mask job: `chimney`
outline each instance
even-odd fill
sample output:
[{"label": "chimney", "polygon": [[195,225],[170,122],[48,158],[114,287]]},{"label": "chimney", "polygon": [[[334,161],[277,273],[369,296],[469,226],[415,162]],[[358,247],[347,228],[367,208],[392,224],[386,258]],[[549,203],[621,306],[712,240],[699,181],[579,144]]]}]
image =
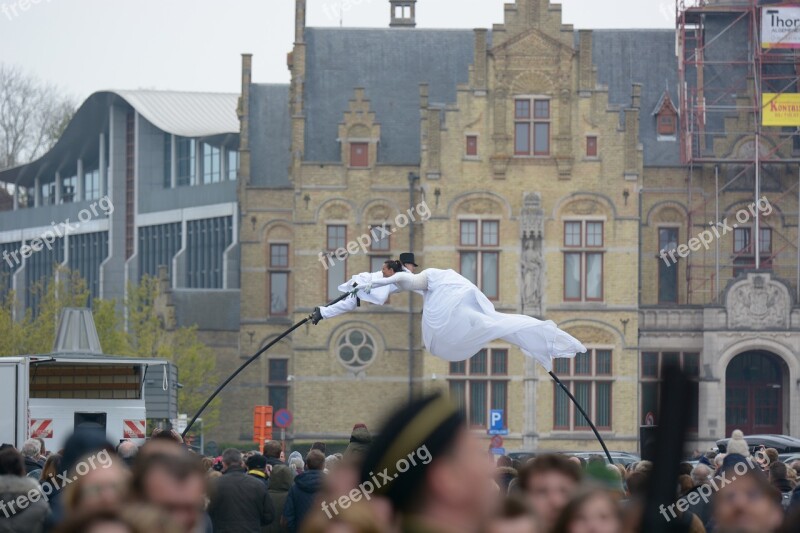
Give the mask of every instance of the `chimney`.
[{"label": "chimney", "polygon": [[91,310],[87,308],[63,308],[61,313],[53,348],[53,354],[84,354],[103,355],[93,318]]},{"label": "chimney", "polygon": [[414,28],[416,26],[415,15],[415,10],[416,0],[390,0],[391,12],[391,18],[390,27]]},{"label": "chimney", "polygon": [[295,43],[304,43],[304,34],[306,26],[306,0],[296,0],[295,34]]}]

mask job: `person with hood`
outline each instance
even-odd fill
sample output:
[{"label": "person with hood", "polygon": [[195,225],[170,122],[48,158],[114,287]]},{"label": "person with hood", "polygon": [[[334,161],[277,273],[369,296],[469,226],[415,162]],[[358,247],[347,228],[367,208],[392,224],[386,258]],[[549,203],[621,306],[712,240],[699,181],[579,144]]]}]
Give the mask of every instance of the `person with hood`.
[{"label": "person with hood", "polygon": [[288,461],[288,465],[291,470],[295,476],[301,473],[305,470],[305,465],[301,454],[297,451],[293,451],[290,455]]},{"label": "person with hood", "polygon": [[325,455],[318,450],[311,450],[306,457],[306,471],[299,474],[288,492],[283,512],[283,518],[288,531],[292,533],[299,531],[304,519],[311,508],[317,493],[321,490],[324,477],[324,471]]},{"label": "person with hood", "polygon": [[[7,448],[0,451],[0,533],[39,533],[44,531],[45,523],[50,513],[49,505],[42,496],[37,481],[26,476],[24,457],[13,448]],[[40,498],[31,498],[30,495],[38,491]],[[24,508],[19,502],[25,502]]]},{"label": "person with hood", "polygon": [[[294,478],[290,469],[285,466],[274,469],[269,479],[268,491],[273,503],[276,518],[282,516],[288,493],[292,485]],[[274,522],[261,531],[268,533],[285,533],[289,530],[282,523],[281,519],[277,518]]]},{"label": "person with hood", "polygon": [[366,455],[372,442],[372,437],[366,425],[362,423],[354,424],[349,443],[343,455],[344,460],[351,461],[360,462]]}]

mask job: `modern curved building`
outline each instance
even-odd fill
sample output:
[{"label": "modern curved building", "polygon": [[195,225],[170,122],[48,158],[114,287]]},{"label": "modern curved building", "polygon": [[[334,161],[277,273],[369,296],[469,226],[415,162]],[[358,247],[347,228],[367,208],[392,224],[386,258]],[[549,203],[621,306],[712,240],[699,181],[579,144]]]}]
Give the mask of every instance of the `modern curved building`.
[{"label": "modern curved building", "polygon": [[[12,184],[15,193],[9,209],[0,213],[1,290],[16,289],[19,311],[36,306],[34,285],[52,275],[54,267],[61,265],[79,271],[89,284],[93,297],[122,298],[128,281],[137,281],[144,275],[158,276],[158,266],[166,266],[179,322],[213,330],[238,329],[239,256],[237,222],[237,184],[239,135],[238,94],[143,91],[105,91],[94,93],[80,107],[55,146],[38,160],[0,172],[0,182]],[[210,324],[198,310],[208,306],[218,310]],[[179,311],[184,307],[192,316]]]}]

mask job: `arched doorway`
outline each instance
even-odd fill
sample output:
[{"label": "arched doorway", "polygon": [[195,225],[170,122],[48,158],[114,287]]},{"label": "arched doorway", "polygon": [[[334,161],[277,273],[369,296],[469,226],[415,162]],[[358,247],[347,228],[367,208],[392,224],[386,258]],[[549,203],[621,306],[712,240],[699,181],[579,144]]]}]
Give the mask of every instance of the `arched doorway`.
[{"label": "arched doorway", "polygon": [[781,358],[769,351],[757,350],[745,352],[733,358],[726,369],[726,435],[729,436],[734,429],[740,429],[746,434],[783,434],[784,408],[784,395],[787,388],[789,372]]}]

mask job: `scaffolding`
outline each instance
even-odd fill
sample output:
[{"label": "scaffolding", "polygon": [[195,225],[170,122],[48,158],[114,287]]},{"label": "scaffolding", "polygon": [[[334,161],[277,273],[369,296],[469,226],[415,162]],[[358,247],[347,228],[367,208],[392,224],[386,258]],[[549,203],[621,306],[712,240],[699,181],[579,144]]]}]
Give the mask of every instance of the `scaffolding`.
[{"label": "scaffolding", "polygon": [[[800,49],[785,47],[762,48],[761,21],[762,9],[786,6],[760,0],[676,0],[676,49],[678,57],[680,157],[687,170],[686,184],[689,210],[687,220],[688,236],[696,234],[701,224],[720,222],[720,196],[727,193],[734,195],[751,194],[755,203],[768,191],[770,204],[800,202],[800,127],[782,128],[762,126],[762,108],[786,93],[800,93]],[[720,239],[715,239],[713,254],[689,254],[686,264],[686,304],[718,303],[726,283],[742,270],[769,269],[778,277],[794,281],[800,302],[800,210],[799,206],[793,213],[782,209],[783,227],[777,228],[757,210],[753,213],[753,227],[746,247],[736,251],[735,244],[730,259],[722,260]],[[785,232],[790,220],[798,224],[797,243]],[[797,263],[789,266],[784,259],[795,254]],[[788,33],[784,38],[795,37],[799,29]],[[713,194],[705,193],[713,180]]]}]

